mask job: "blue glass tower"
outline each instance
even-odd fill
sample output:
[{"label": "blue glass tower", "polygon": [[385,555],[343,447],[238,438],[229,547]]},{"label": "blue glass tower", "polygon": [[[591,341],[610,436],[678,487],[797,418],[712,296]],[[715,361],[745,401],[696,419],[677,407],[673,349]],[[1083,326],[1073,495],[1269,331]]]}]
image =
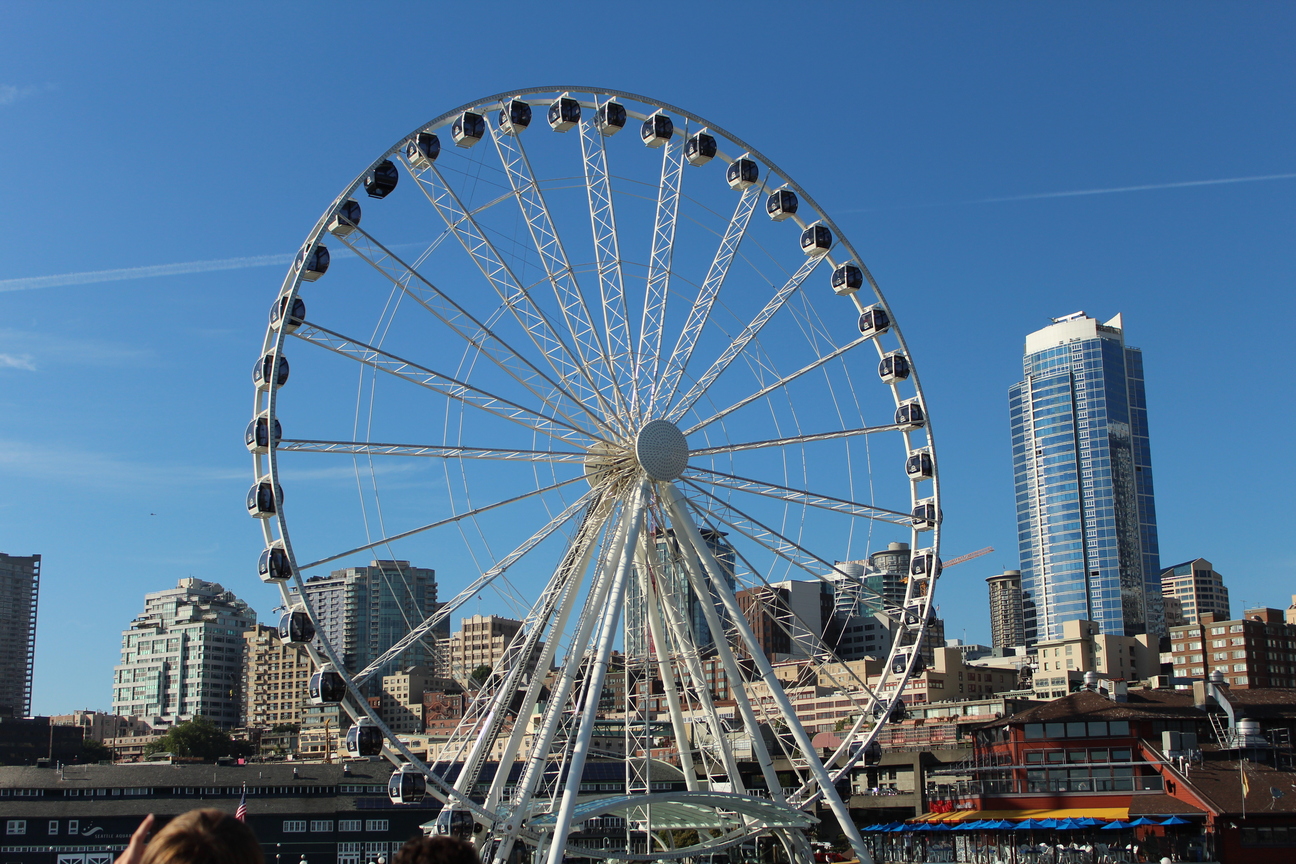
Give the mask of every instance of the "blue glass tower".
[{"label": "blue glass tower", "polygon": [[1158,544],[1141,350],[1125,346],[1120,315],[1103,324],[1079,311],[1027,336],[1023,381],[1010,388],[1010,412],[1026,644],[1062,637],[1062,622],[1083,619],[1099,622],[1104,634],[1164,633]]}]

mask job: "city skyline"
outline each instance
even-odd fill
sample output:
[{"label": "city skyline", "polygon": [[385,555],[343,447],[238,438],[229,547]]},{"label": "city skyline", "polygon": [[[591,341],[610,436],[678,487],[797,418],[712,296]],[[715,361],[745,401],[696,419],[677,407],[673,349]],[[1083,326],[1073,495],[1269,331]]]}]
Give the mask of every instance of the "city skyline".
[{"label": "city skyline", "polygon": [[[396,32],[385,46],[356,45],[349,35],[369,20],[355,10],[323,9],[302,41],[298,14],[261,9],[257,34],[209,10],[86,12],[73,20],[55,10],[11,9],[0,76],[0,127],[17,207],[6,216],[0,281],[243,257],[243,270],[185,267],[102,282],[40,282],[0,292],[0,387],[7,409],[0,433],[0,472],[27,502],[11,500],[0,526],[0,551],[44,556],[33,711],[49,714],[107,702],[120,625],[138,612],[139,597],[188,576],[221,583],[262,611],[279,604],[254,573],[261,542],[241,506],[250,476],[241,438],[251,400],[249,371],[284,264],[304,232],[326,203],[389,142],[435,114],[487,92],[566,78],[641,91],[712,116],[785,165],[854,239],[901,321],[928,394],[941,463],[945,557],[992,545],[998,552],[949,572],[936,591],[949,636],[990,642],[984,577],[1018,566],[1004,389],[1020,376],[1020,337],[1073,308],[1120,311],[1145,352],[1163,562],[1208,558],[1228,577],[1235,608],[1284,605],[1293,562],[1286,534],[1257,543],[1242,535],[1255,494],[1254,447],[1238,444],[1230,420],[1263,409],[1282,428],[1293,420],[1283,323],[1291,313],[1292,109],[1280,95],[1292,10],[1160,6],[1095,14],[1060,9],[840,10],[836,18],[792,18],[769,4],[755,14],[783,14],[785,54],[803,61],[797,76],[723,37],[732,21],[724,10],[691,10],[699,37],[677,41],[667,27],[601,8],[598,14],[660,43],[671,72],[616,57],[594,62],[553,51],[553,20],[518,9],[518,27],[535,35],[496,68],[447,68],[427,90],[395,85],[423,37]],[[426,559],[450,597],[472,578],[471,561]],[[865,57],[831,50],[851,28],[887,36]],[[439,11],[439,33],[475,34],[471,9]],[[31,170],[78,140],[76,170]],[[1279,451],[1263,477],[1280,487],[1292,480],[1292,460]],[[318,71],[345,55],[352,73],[320,89]],[[320,482],[355,483],[349,464]],[[1291,525],[1290,503],[1280,500],[1275,524]],[[491,600],[481,611],[518,616]],[[823,549],[828,561],[847,557],[847,549]]]}]

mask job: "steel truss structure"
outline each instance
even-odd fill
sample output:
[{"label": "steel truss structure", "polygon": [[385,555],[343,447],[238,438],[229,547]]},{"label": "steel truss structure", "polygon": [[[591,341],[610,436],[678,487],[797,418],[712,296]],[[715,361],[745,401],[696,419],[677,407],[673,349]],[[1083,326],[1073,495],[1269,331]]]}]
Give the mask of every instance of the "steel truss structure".
[{"label": "steel truss structure", "polygon": [[[250,432],[256,479],[249,509],[262,518],[267,551],[288,563],[262,578],[278,582],[285,606],[304,610],[322,635],[330,632],[306,589],[327,568],[390,554],[391,580],[400,580],[399,551],[434,557],[463,587],[429,615],[409,618],[404,633],[357,665],[335,636],[310,646],[346,682],[343,711],[383,732],[383,756],[424,775],[428,793],[442,802],[441,826],[467,826],[484,862],[679,859],[740,847],[761,835],[779,842],[793,860],[811,860],[805,833],[818,817],[834,820],[862,860],[870,860],[838,788],[902,703],[919,661],[940,568],[940,498],[926,399],[894,314],[847,237],[787,173],[743,141],[691,112],[640,95],[588,87],[543,87],[496,94],[435,117],[389,148],[326,208],[285,277],[266,333]],[[472,696],[433,752],[414,752],[367,699],[380,679],[420,647],[431,657],[435,634],[486,594],[518,613],[519,635],[494,656],[487,676],[450,669]],[[824,597],[855,596],[854,621],[880,621],[893,632],[884,662],[843,663],[843,634],[785,604],[779,587],[790,579],[824,585]],[[838,717],[826,757],[785,689],[787,661],[837,690]],[[838,565],[891,539],[907,539],[914,551],[901,591],[885,595],[867,575]],[[609,756],[607,728],[618,729],[614,761],[625,766],[616,795],[583,788],[589,762]],[[572,839],[587,819],[619,813],[625,836],[595,849]],[[312,486],[340,465],[360,494],[360,527],[328,488]],[[411,494],[397,481],[425,477],[430,465],[445,479]],[[257,489],[307,493],[251,505]],[[294,381],[277,386],[292,350]]]}]

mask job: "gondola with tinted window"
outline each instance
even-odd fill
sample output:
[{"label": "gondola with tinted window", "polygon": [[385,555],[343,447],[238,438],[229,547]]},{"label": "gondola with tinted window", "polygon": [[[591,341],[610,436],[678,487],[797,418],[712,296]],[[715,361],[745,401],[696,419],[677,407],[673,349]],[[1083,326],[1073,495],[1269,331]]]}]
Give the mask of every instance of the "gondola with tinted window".
[{"label": "gondola with tinted window", "polygon": [[565,93],[550,104],[547,114],[548,123],[553,130],[559,132],[566,132],[580,123],[582,114],[580,102]]},{"label": "gondola with tinted window", "polygon": [[363,183],[367,195],[372,198],[379,199],[384,198],[394,190],[398,184],[399,174],[394,164],[389,159],[384,159],[369,169],[364,176]]},{"label": "gondola with tinted window", "polygon": [[348,755],[357,758],[366,758],[380,755],[383,747],[384,737],[380,728],[367,716],[362,716],[347,731],[345,745]]},{"label": "gondola with tinted window", "polygon": [[881,380],[887,384],[893,384],[908,379],[911,369],[908,359],[903,353],[896,352],[885,356],[880,361],[878,367],[878,373]]},{"label": "gondola with tinted window", "polygon": [[298,605],[283,613],[280,618],[278,626],[278,636],[284,642],[294,644],[308,644],[315,638],[316,628],[304,606]]},{"label": "gondola with tinted window", "polygon": [[284,582],[291,578],[292,572],[290,561],[281,541],[275,541],[261,553],[258,563],[258,575],[263,582],[270,584],[275,584]]},{"label": "gondola with tinted window", "polygon": [[327,231],[342,238],[353,232],[360,223],[362,215],[362,211],[359,202],[354,199],[349,199],[339,206],[330,219],[326,226]]},{"label": "gondola with tinted window", "polygon": [[787,188],[775,190],[767,197],[766,204],[767,215],[775,222],[781,222],[795,215],[799,205],[798,199],[794,192]]},{"label": "gondola with tinted window", "polygon": [[408,140],[405,146],[405,156],[410,165],[417,170],[421,170],[431,167],[440,154],[441,148],[439,138],[436,134],[428,132],[420,132]]},{"label": "gondola with tinted window", "polygon": [[517,136],[530,125],[533,114],[531,105],[524,100],[515,98],[508,101],[499,111],[497,121],[500,130],[509,135]]},{"label": "gondola with tinted window", "polygon": [[309,253],[299,252],[296,262],[301,274],[301,280],[308,282],[315,282],[327,272],[331,258],[329,251],[323,244],[316,244]]},{"label": "gondola with tinted window", "polygon": [[755,161],[745,157],[740,157],[729,164],[726,169],[726,180],[729,186],[736,190],[744,190],[754,185],[759,179],[759,167]]},{"label": "gondola with tinted window", "polygon": [[255,454],[266,454],[271,446],[277,446],[282,438],[282,426],[276,417],[273,424],[273,442],[270,433],[270,425],[268,412],[263,412],[249,422],[245,430],[245,444],[248,450]]},{"label": "gondola with tinted window", "polygon": [[340,703],[346,695],[346,684],[342,677],[330,663],[324,663],[311,677],[308,684],[308,695],[312,704],[319,705]]},{"label": "gondola with tinted window", "polygon": [[458,116],[453,123],[451,129],[452,138],[456,146],[462,148],[471,148],[486,135],[486,124],[482,115],[469,111],[465,111]]},{"label": "gondola with tinted window", "polygon": [[426,795],[426,779],[420,771],[409,763],[404,763],[393,772],[389,779],[388,786],[388,797],[393,804],[413,804],[421,802]]}]

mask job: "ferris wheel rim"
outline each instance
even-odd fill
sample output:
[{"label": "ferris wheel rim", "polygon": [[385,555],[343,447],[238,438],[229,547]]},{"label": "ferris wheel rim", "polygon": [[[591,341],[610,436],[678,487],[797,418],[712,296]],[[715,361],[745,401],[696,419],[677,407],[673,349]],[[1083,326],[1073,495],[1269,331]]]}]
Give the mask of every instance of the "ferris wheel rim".
[{"label": "ferris wheel rim", "polygon": [[[850,255],[846,258],[861,269],[880,306],[889,313],[890,308],[867,267],[847,236],[803,188],[786,172],[762,153],[722,128],[693,113],[672,104],[626,91],[570,85],[529,88],[512,90],[467,103],[441,115],[411,131],[375,160],[375,164],[397,152],[404,143],[419,132],[442,129],[462,112],[485,106],[495,107],[503,100],[518,96],[563,93],[582,93],[633,100],[638,103],[674,113],[720,135],[765,166],[768,175],[777,175],[783,186],[796,192],[822,223],[831,229],[838,242]],[[305,588],[291,543],[287,521],[280,507],[273,520],[264,520],[263,525],[267,547],[276,542],[282,544],[292,565],[292,577],[299,596],[305,601]],[[935,578],[932,578],[921,606],[922,614],[908,665],[898,679],[895,691],[897,700],[912,673],[932,608]],[[332,213],[356,191],[364,177],[363,171],[325,211],[302,247],[303,251],[310,249],[318,242]],[[916,395],[911,401],[916,401],[928,417],[923,429],[925,448],[934,455],[935,445],[925,399],[915,366],[911,371],[913,388]],[[282,355],[287,333],[273,327],[268,328],[262,355],[274,357],[276,363]],[[266,393],[258,392],[254,407],[257,415],[265,412],[273,423],[277,416],[277,388],[271,387]],[[279,478],[277,455],[278,447],[271,446],[265,456],[268,469],[262,473],[260,458],[254,458],[254,471],[259,479],[267,475],[277,485]],[[422,764],[407,749],[399,746],[398,740],[366,704],[361,700],[360,710],[382,728],[388,739],[412,764]],[[278,296],[292,301],[301,286],[301,272],[291,266]],[[487,819],[496,819],[496,814],[481,812],[465,797],[448,790],[442,790],[459,805]],[[325,654],[346,680],[349,692],[356,693],[356,688],[329,644],[325,642]],[[912,363],[912,356],[898,326],[893,326],[892,333],[902,352]],[[933,465],[931,498],[939,509],[939,487],[938,468]],[[901,646],[901,638],[894,641],[884,667],[883,682],[888,677],[886,673]],[[941,528],[939,518],[931,531],[933,555],[938,552]],[[885,718],[874,725],[864,744],[870,743],[876,738],[885,722]],[[906,452],[914,452],[916,448],[911,443],[909,430],[898,429],[904,439]],[[278,537],[273,536],[270,521],[275,522],[279,530]],[[286,584],[282,589],[285,603],[289,598]],[[901,402],[896,389],[892,386],[898,406]],[[894,706],[894,701],[887,704],[887,712]],[[724,452],[724,447],[716,447],[714,452]],[[838,776],[850,767],[844,764]],[[881,355],[881,342],[875,342]],[[835,762],[841,757],[840,753],[833,757]],[[806,801],[813,804],[813,794]],[[429,777],[433,774],[423,766]],[[624,853],[617,853],[617,857],[624,857]]]}]

